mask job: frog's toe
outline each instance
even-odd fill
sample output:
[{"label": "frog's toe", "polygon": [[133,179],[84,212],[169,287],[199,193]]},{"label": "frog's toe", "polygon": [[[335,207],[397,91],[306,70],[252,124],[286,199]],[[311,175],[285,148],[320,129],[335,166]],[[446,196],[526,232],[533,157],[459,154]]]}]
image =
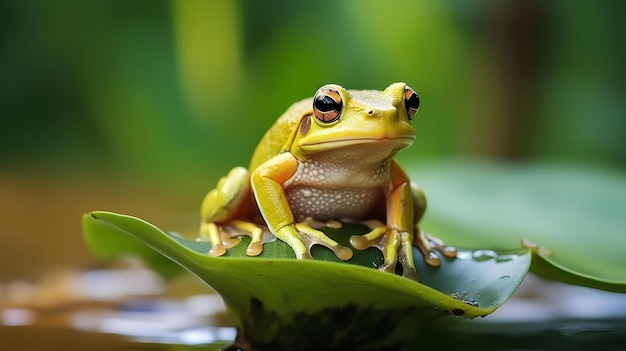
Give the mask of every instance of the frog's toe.
[{"label": "frog's toe", "polygon": [[226,252],[226,248],[221,244],[215,244],[217,245],[212,245],[208,253],[208,255],[214,257],[218,257],[224,255]]},{"label": "frog's toe", "polygon": [[334,248],[330,248],[340,260],[347,260],[351,259],[353,255],[353,251],[348,247],[342,245],[338,245]]},{"label": "frog's toe", "polygon": [[385,225],[381,225],[372,228],[367,234],[359,235],[352,235],[350,238],[350,244],[358,250],[364,250],[370,247],[376,247],[382,250],[382,241],[383,237],[387,231],[387,227]]},{"label": "frog's toe", "polygon": [[248,246],[246,250],[247,257],[248,256],[257,256],[261,254],[263,250],[263,243],[259,241],[255,242],[251,241]]},{"label": "frog's toe", "polygon": [[263,251],[263,245],[266,243],[271,242],[276,240],[276,237],[266,228],[257,227],[254,231],[250,231],[248,235],[252,238],[246,250],[246,254],[249,256],[256,256],[260,255]]},{"label": "frog's toe", "polygon": [[263,243],[272,241],[276,238],[258,225],[250,222],[239,220],[235,220],[227,224],[204,223],[201,228],[200,236],[211,242],[211,247],[208,253],[211,256],[221,256],[225,254],[228,249],[238,245],[241,241],[240,236],[245,235],[249,236],[251,239],[246,250],[247,256],[257,256],[261,254],[263,250]]},{"label": "frog's toe", "polygon": [[434,267],[438,267],[441,265],[441,261],[439,257],[432,251],[428,251],[428,249],[424,249],[421,245],[418,245],[418,247],[422,253],[424,257],[424,261],[429,265]]},{"label": "frog's toe", "polygon": [[228,249],[237,246],[242,240],[236,237],[231,234],[221,230],[219,230],[218,240],[210,240],[211,244],[211,247],[208,253],[208,255],[212,256],[217,257],[224,255]]},{"label": "frog's toe", "polygon": [[270,241],[268,237],[264,237],[264,230],[258,225],[254,223],[241,220],[234,220],[229,224],[239,230],[239,235],[245,235],[249,236],[251,240],[246,250],[246,254],[249,256],[257,256],[261,254],[263,250],[263,246],[264,242]]},{"label": "frog's toe", "polygon": [[369,233],[362,235],[354,235],[350,237],[350,242],[352,246],[359,250],[364,250],[370,247],[376,247],[383,253],[383,263],[379,268],[379,270],[395,274],[398,261],[402,264],[402,276],[418,281],[418,279],[414,264],[412,252],[412,236],[409,232],[404,232],[394,229],[389,229],[383,225],[381,226],[373,227]]},{"label": "frog's toe", "polygon": [[221,256],[226,253],[226,248],[230,245],[234,243],[226,238],[224,238],[220,229],[216,223],[209,222],[207,223],[202,223],[200,230],[200,240],[206,240],[211,243],[211,247],[207,254],[214,257]]},{"label": "frog's toe", "polygon": [[456,257],[457,253],[456,247],[446,246],[443,241],[421,230],[417,230],[418,234],[414,239],[414,245],[417,246],[424,257],[424,261],[431,266],[437,267],[441,265],[441,259],[435,254],[434,250],[441,252],[445,257],[452,258]]},{"label": "frog's toe", "polygon": [[352,258],[353,252],[349,247],[341,245],[327,236],[327,235],[320,231],[311,227],[308,223],[305,222],[301,223],[297,223],[295,226],[300,235],[300,238],[306,249],[306,253],[303,258],[312,258],[310,251],[313,246],[317,244],[325,247],[329,249],[341,260],[348,260]]}]

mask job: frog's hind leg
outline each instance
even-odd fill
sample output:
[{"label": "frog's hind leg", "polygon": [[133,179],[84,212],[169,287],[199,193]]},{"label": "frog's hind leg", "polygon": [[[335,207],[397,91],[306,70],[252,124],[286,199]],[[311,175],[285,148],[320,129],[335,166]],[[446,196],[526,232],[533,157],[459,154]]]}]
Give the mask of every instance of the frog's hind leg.
[{"label": "frog's hind leg", "polygon": [[208,254],[212,256],[220,256],[226,253],[226,250],[240,243],[239,235],[250,235],[251,240],[245,253],[250,256],[258,256],[262,251],[264,242],[271,241],[271,236],[264,235],[267,231],[255,223],[243,220],[249,213],[249,206],[252,201],[251,197],[250,174],[248,170],[242,167],[236,167],[230,171],[228,175],[219,180],[215,189],[211,190],[205,197],[202,204],[202,221],[200,229],[200,237],[211,242],[212,246]]}]

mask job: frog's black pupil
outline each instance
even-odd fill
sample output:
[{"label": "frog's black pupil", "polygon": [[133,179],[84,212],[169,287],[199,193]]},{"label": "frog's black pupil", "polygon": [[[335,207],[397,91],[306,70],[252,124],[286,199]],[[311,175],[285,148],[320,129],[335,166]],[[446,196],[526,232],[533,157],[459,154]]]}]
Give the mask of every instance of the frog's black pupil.
[{"label": "frog's black pupil", "polygon": [[419,108],[419,104],[420,104],[418,95],[416,93],[412,93],[406,103],[407,107],[409,107],[417,110]]},{"label": "frog's black pupil", "polygon": [[315,106],[319,111],[326,112],[336,110],[340,109],[339,108],[339,104],[329,96],[327,95],[323,95],[325,96],[318,96],[315,101]]}]

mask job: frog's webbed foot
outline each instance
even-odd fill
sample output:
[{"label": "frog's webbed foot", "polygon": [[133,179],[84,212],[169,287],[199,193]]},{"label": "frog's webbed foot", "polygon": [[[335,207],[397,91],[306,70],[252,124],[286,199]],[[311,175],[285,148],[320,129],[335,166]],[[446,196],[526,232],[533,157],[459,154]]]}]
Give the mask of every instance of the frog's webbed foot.
[{"label": "frog's webbed foot", "polygon": [[359,250],[364,250],[370,247],[377,247],[383,254],[383,263],[378,270],[395,273],[397,261],[401,263],[404,277],[418,281],[418,277],[414,265],[412,248],[413,240],[412,233],[389,228],[382,222],[375,220],[363,222],[370,227],[371,231],[363,235],[354,235],[350,237],[350,241],[353,247]]},{"label": "frog's webbed foot", "polygon": [[254,223],[241,220],[234,220],[226,224],[203,223],[201,227],[201,238],[206,238],[210,241],[212,246],[208,253],[211,256],[221,256],[226,253],[227,249],[235,246],[241,242],[240,235],[246,235],[251,238],[246,251],[247,256],[257,256],[262,253],[264,243],[272,241],[276,238],[260,226]]},{"label": "frog's webbed foot", "polygon": [[441,261],[438,256],[434,252],[435,250],[441,252],[445,257],[452,258],[456,257],[458,251],[453,247],[444,245],[442,240],[416,228],[416,234],[414,240],[414,245],[420,250],[424,257],[425,262],[430,265],[436,267],[441,266]]},{"label": "frog's webbed foot", "polygon": [[353,254],[352,250],[348,247],[341,245],[316,228],[326,226],[341,227],[340,222],[332,221],[327,223],[315,221],[307,217],[303,222],[285,226],[279,229],[276,234],[279,239],[287,243],[293,250],[297,259],[312,258],[310,250],[315,244],[320,245],[329,249],[341,260],[349,260]]}]

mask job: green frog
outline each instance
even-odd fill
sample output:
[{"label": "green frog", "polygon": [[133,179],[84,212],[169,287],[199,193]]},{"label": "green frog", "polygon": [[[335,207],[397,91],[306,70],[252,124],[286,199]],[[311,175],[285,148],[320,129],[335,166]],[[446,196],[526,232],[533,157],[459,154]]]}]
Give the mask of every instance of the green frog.
[{"label": "green frog", "polygon": [[421,105],[418,94],[404,83],[393,83],[383,91],[371,90],[347,90],[336,84],[323,85],[312,97],[293,104],[266,133],[256,148],[248,168],[238,167],[231,170],[203,200],[201,234],[212,243],[209,255],[220,256],[239,242],[238,236],[248,235],[252,238],[245,252],[251,257],[262,253],[264,242],[274,237],[288,244],[293,250],[297,259],[311,258],[311,246],[321,245],[333,251],[340,260],[349,260],[353,254],[352,248],[341,245],[318,229],[323,226],[340,226],[342,221],[357,221],[367,224],[370,229],[366,234],[350,236],[350,245],[359,251],[375,246],[383,253],[382,271],[395,272],[397,263],[401,263],[403,276],[417,280],[413,255],[413,245],[418,247],[429,265],[439,266],[440,260],[433,250],[438,250],[452,258],[457,251],[419,229],[418,224],[426,209],[426,199],[421,189],[411,182],[408,176],[394,159],[395,154],[413,143],[416,135],[412,122]]}]

